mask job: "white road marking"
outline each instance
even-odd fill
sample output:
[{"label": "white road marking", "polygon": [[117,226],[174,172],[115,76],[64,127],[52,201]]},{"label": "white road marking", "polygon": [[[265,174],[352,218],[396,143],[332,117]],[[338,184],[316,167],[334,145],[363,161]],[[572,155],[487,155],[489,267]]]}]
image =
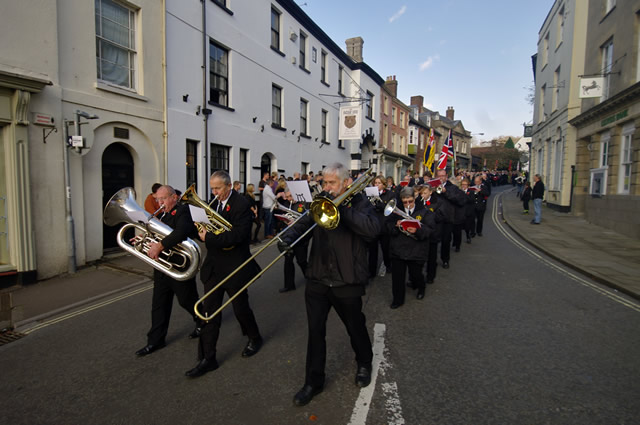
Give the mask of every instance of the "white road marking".
[{"label": "white road marking", "polygon": [[498,218],[498,214],[502,214],[498,210],[498,203],[502,195],[502,193],[494,197],[492,219],[498,230],[510,241],[521,249],[557,271],[562,273],[568,276],[575,281],[609,298],[634,310],[640,312],[640,305],[634,303],[606,289],[587,281],[579,276],[571,272],[565,268],[555,264],[538,254],[518,240],[508,232],[505,230],[503,225]]},{"label": "white road marking", "polygon": [[[371,402],[376,385],[377,379],[379,374],[384,375],[386,370],[391,367],[386,357],[386,351],[384,338],[386,329],[385,324],[375,323],[374,328],[373,357],[371,383],[366,387],[361,389],[360,393],[353,410],[349,425],[365,425]],[[381,386],[385,399],[385,407],[387,411],[388,424],[397,425],[403,425],[405,422],[402,416],[402,409],[398,394],[397,384],[394,382],[390,383],[382,383]]]}]

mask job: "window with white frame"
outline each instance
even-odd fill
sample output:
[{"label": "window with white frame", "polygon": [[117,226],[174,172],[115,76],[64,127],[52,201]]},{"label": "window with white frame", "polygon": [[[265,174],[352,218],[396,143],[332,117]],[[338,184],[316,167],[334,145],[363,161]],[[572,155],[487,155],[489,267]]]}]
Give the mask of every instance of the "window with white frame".
[{"label": "window with white frame", "polygon": [[546,66],[548,62],[549,54],[549,33],[547,33],[544,38],[543,40],[542,53],[542,64],[541,62],[542,67]]},{"label": "window with white frame", "polygon": [[392,124],[397,125],[397,117],[396,108],[394,107],[392,107]]},{"label": "window with white frame", "polygon": [[210,143],[210,174],[218,170],[223,170],[229,173],[229,161],[230,147],[221,145]]},{"label": "window with white frame", "polygon": [[620,163],[618,189],[618,194],[630,194],[630,188],[632,165],[632,145],[633,135],[635,131],[635,127],[632,123],[623,127],[620,151]]},{"label": "window with white frame", "polygon": [[344,69],[343,66],[339,65],[338,70],[338,93],[341,95],[345,94],[344,93],[343,84],[343,73]]},{"label": "window with white frame", "polygon": [[302,98],[300,100],[300,131],[301,135],[307,135],[308,133],[307,128],[308,130],[308,101]]},{"label": "window with white frame", "polygon": [[271,10],[271,47],[276,50],[280,52],[280,44],[281,12],[272,7]]},{"label": "window with white frame", "polygon": [[600,145],[599,167],[606,168],[608,165],[609,145],[611,134],[608,130],[602,134],[601,138]]},{"label": "window with white frame", "polygon": [[374,94],[367,90],[366,114],[366,117],[372,120],[373,120],[373,107],[375,98]]},{"label": "window with white frame", "polygon": [[327,84],[327,54],[325,51],[321,51],[321,82]]},{"label": "window with white frame", "polygon": [[542,175],[543,165],[543,161],[544,155],[543,148],[539,148],[537,152],[536,171],[536,173]]},{"label": "window with white frame", "polygon": [[557,33],[556,48],[562,43],[563,39],[564,26],[565,18],[565,10],[564,6],[562,6],[559,11],[557,15]]},{"label": "window with white frame", "polygon": [[552,99],[552,112],[557,110],[558,108],[558,103],[560,84],[560,71],[561,67],[559,65],[556,70],[554,72],[554,79]]},{"label": "window with white frame", "polygon": [[272,84],[272,126],[282,127],[282,88]]},{"label": "window with white frame", "polygon": [[307,57],[306,53],[307,49],[307,36],[304,32],[300,31],[299,38],[299,66],[304,69],[307,69]]},{"label": "window with white frame", "polygon": [[406,128],[405,127],[405,115],[404,111],[400,111],[400,124],[399,124],[402,129]]},{"label": "window with white frame", "polygon": [[611,76],[611,72],[613,64],[613,39],[609,39],[601,48],[602,60],[602,71],[605,76],[604,81],[603,94],[601,98],[601,101],[608,99],[609,95],[610,84]]},{"label": "window with white frame", "polygon": [[544,122],[546,118],[545,107],[545,98],[546,84],[541,87],[540,92],[539,114],[539,122]]},{"label": "window with white frame", "polygon": [[136,11],[118,2],[110,0],[95,0],[96,49],[97,71],[97,79],[129,89],[136,90],[136,62],[137,58],[136,43]]},{"label": "window with white frame", "polygon": [[209,101],[215,104],[221,105],[226,107],[229,106],[228,101],[228,94],[229,90],[228,83],[228,57],[229,55],[228,50],[210,40],[210,88],[209,86],[210,94]]}]

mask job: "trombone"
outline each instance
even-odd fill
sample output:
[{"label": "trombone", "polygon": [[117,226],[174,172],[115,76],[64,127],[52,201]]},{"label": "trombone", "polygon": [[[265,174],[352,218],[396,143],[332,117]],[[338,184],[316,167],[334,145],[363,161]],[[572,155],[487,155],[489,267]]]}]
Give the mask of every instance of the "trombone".
[{"label": "trombone", "polygon": [[288,247],[291,248],[302,240],[318,225],[327,230],[333,230],[338,226],[340,219],[338,208],[342,203],[348,203],[358,193],[371,183],[375,177],[371,167],[351,184],[343,194],[332,200],[324,196],[317,196],[311,204],[309,209],[300,215],[288,226],[279,233],[258,251],[239,266],[199,299],[194,306],[194,313],[203,321],[208,322],[216,316],[240,294],[250,286],[281,258],[286,255],[287,251],[282,252],[272,261],[241,288],[237,293],[232,296],[221,306],[216,311],[209,315],[200,313],[199,306],[201,304],[232,277],[274,243],[278,242],[282,242],[281,236],[299,221],[310,213],[315,223],[311,226]]}]

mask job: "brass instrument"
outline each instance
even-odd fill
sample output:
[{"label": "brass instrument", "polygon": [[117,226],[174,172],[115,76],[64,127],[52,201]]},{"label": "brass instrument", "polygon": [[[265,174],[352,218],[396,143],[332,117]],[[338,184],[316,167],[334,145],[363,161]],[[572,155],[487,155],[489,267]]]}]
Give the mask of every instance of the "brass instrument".
[{"label": "brass instrument", "polygon": [[[391,199],[387,204],[384,210],[384,216],[386,217],[392,214],[398,215],[407,220],[419,223],[419,220],[411,216],[397,207],[396,204],[397,203],[395,199]],[[400,229],[403,233],[415,239],[415,235],[408,232],[403,229]]]},{"label": "brass instrument", "polygon": [[290,249],[303,239],[318,225],[328,230],[333,230],[338,226],[340,217],[338,207],[343,203],[347,203],[358,193],[371,183],[375,177],[372,171],[372,167],[351,184],[343,194],[332,200],[324,196],[317,196],[311,204],[310,209],[301,214],[290,224],[253,255],[245,261],[197,301],[194,306],[194,311],[197,316],[204,321],[208,321],[215,317],[239,295],[244,291],[260,277],[281,258],[286,255],[286,251],[282,252],[232,296],[226,302],[210,315],[206,313],[202,314],[199,310],[199,305],[203,303],[205,299],[209,297],[232,277],[274,243],[278,242],[282,242],[281,236],[306,215],[310,213],[315,223],[311,226],[289,246]]},{"label": "brass instrument", "polygon": [[[172,248],[161,252],[157,261],[149,257],[148,253],[152,243],[159,242],[173,232],[172,228],[150,214],[137,204],[135,200],[135,190],[127,186],[114,194],[105,207],[103,215],[104,223],[109,226],[114,226],[123,222],[127,222],[119,231],[117,235],[117,244],[126,251],[139,258],[156,269],[179,281],[187,280],[193,277],[199,268],[201,255],[199,246],[192,240],[188,238]],[[125,240],[124,235],[131,228],[137,229],[138,233],[132,240]],[[145,221],[132,219],[131,215],[145,216]],[[155,215],[160,209],[153,214]]]},{"label": "brass instrument", "polygon": [[204,209],[206,213],[210,223],[202,223],[196,222],[195,224],[199,232],[204,228],[206,231],[217,235],[221,233],[232,229],[232,225],[218,213],[210,207],[210,204],[206,204],[197,194],[195,190],[195,184],[192,184],[185,192],[180,199],[184,203],[196,206]]},{"label": "brass instrument", "polygon": [[291,222],[297,220],[301,216],[304,214],[286,207],[284,205],[280,204],[274,208],[277,210],[279,210],[284,212],[286,214],[274,214],[274,216],[284,219],[287,222]]}]

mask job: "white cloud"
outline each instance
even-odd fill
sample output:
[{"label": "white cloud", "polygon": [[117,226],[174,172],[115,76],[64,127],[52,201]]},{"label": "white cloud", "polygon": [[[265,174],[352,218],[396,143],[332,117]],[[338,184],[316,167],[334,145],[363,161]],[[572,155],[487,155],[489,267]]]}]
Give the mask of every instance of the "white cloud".
[{"label": "white cloud", "polygon": [[404,5],[400,8],[401,9],[394,14],[394,15],[389,18],[389,23],[391,23],[396,20],[405,13],[407,8],[406,5]]},{"label": "white cloud", "polygon": [[436,60],[437,62],[440,58],[439,55],[434,55],[436,56],[431,56],[426,59],[423,63],[421,63],[419,67],[420,71],[423,71],[431,67]]}]

